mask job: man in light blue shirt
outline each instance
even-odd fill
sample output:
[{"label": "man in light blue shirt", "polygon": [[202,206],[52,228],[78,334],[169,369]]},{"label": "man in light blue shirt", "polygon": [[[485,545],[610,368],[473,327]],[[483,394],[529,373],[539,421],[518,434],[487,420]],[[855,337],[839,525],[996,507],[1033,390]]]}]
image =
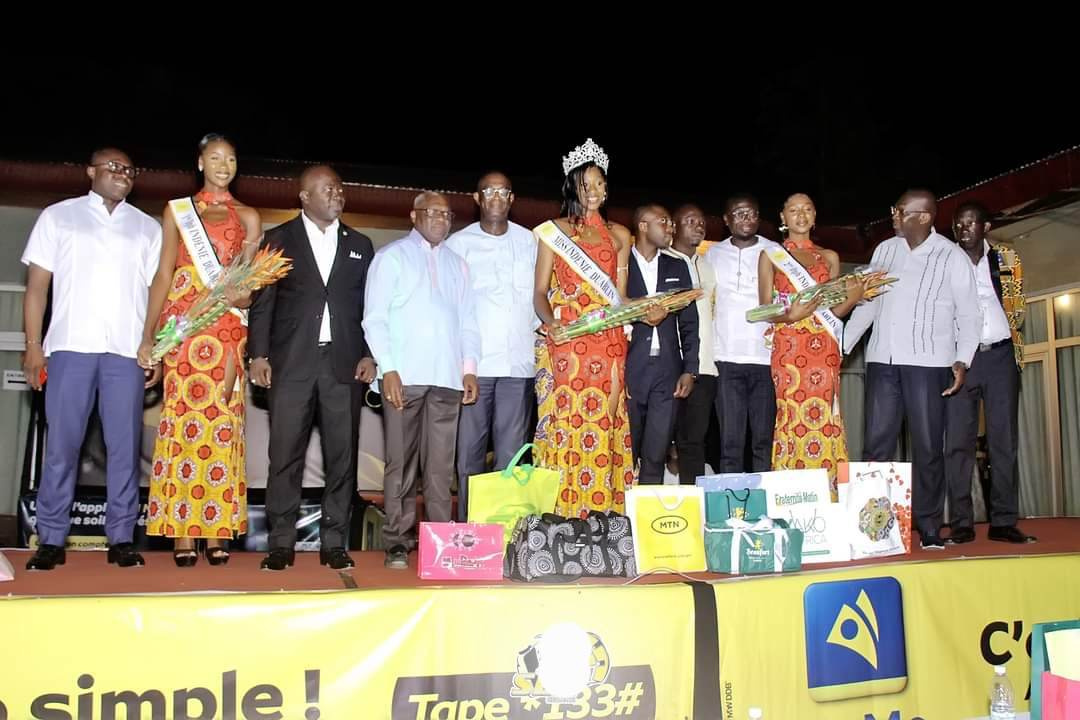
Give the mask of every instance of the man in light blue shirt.
[{"label": "man in light blue shirt", "polygon": [[451,521],[451,495],[459,406],[476,402],[478,390],[476,375],[480,348],[480,337],[466,262],[444,244],[454,217],[444,196],[428,191],[417,196],[410,217],[414,226],[412,232],[378,251],[369,271],[363,326],[366,338],[377,365],[384,406],[383,416],[386,451],[384,482],[386,566],[395,569],[408,569],[407,553],[415,544],[416,498],[419,469],[422,463],[426,518],[436,522]]},{"label": "man in light blue shirt", "polygon": [[478,370],[478,402],[462,407],[457,439],[458,521],[467,520],[467,482],[470,475],[485,472],[489,437],[494,447],[495,470],[503,470],[526,441],[528,426],[535,404],[535,329],[539,324],[532,304],[537,245],[533,232],[507,219],[514,197],[510,180],[503,173],[491,172],[481,178],[473,197],[480,209],[481,219],[449,237],[445,245],[466,259],[475,300],[478,325],[484,328]]}]

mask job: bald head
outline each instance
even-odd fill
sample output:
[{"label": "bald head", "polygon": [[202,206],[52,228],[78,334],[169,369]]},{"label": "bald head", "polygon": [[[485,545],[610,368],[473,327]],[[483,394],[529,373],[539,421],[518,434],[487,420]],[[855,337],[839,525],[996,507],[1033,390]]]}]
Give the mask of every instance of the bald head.
[{"label": "bald head", "polygon": [[344,208],[344,188],[340,177],[333,169],[325,165],[320,165],[306,168],[300,178],[301,190],[299,194],[304,213],[322,230],[339,218]]},{"label": "bald head", "polygon": [[487,187],[504,187],[512,189],[511,181],[503,172],[493,171],[486,174],[480,178],[477,184],[476,192],[482,192]]},{"label": "bald head", "polygon": [[410,217],[415,228],[427,242],[434,246],[440,244],[448,236],[454,216],[447,200],[442,194],[426,190],[415,197]]},{"label": "bald head", "polygon": [[898,206],[910,210],[916,210],[927,211],[936,217],[937,209],[936,197],[929,191],[921,189],[912,189],[904,193],[901,197]]}]

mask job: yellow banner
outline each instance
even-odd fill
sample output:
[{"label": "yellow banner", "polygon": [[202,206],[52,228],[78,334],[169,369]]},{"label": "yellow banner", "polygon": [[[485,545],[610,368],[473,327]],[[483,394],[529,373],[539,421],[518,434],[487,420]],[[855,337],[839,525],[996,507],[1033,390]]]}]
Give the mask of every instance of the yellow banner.
[{"label": "yellow banner", "polygon": [[833,720],[950,720],[986,717],[994,664],[1004,665],[1017,693],[1017,710],[1026,710],[1030,671],[1030,632],[1034,623],[1080,617],[1080,554],[912,563],[766,578],[716,585],[722,696],[717,718],[743,720],[751,707],[762,707],[764,717]]},{"label": "yellow banner", "polygon": [[0,622],[5,650],[0,673],[0,720],[125,720],[133,718],[203,720],[341,720],[387,718],[394,720],[578,720],[582,718],[691,718],[694,642],[692,592],[683,584],[653,586],[478,588],[265,595],[205,595],[0,600]]}]

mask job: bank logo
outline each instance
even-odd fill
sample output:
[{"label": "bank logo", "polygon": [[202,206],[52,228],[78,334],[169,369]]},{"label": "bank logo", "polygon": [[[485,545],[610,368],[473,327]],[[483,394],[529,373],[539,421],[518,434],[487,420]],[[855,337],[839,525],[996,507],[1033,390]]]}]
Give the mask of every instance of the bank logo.
[{"label": "bank logo", "polygon": [[900,692],[907,686],[907,670],[901,588],[895,577],[883,577],[811,584],[804,592],[805,633],[808,689],[812,698],[819,702]]}]

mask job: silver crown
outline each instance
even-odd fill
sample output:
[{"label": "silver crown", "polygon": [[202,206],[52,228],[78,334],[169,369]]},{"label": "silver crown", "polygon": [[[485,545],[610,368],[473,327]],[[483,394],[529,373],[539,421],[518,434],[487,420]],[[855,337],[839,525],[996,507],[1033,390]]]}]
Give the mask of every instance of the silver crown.
[{"label": "silver crown", "polygon": [[601,147],[594,142],[591,138],[587,138],[586,142],[576,148],[567,156],[563,157],[562,162],[564,175],[568,175],[570,171],[588,162],[593,162],[603,170],[606,175],[608,170],[609,160],[608,156]]}]

